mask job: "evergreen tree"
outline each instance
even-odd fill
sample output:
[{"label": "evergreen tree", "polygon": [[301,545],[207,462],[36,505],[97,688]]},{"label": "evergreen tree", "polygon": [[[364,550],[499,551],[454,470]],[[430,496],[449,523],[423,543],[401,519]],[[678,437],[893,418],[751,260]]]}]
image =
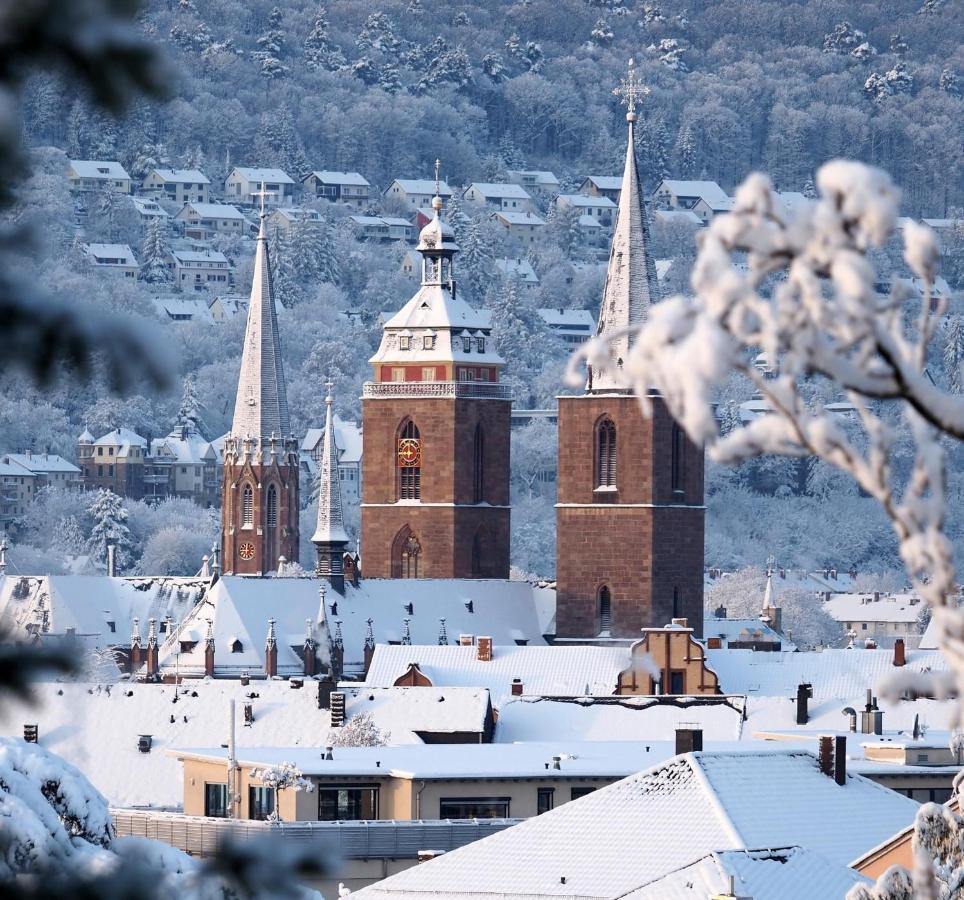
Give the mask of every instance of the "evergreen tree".
[{"label": "evergreen tree", "polygon": [[268,251],[276,300],[288,309],[295,306],[300,298],[300,292],[296,281],[290,243],[284,231],[276,227],[271,231],[268,241]]},{"label": "evergreen tree", "polygon": [[697,164],[696,145],[690,123],[685,122],[678,133],[675,146],[676,164],[680,177],[689,178],[695,173]]},{"label": "evergreen tree", "polygon": [[191,432],[203,433],[204,427],[202,412],[202,405],[198,394],[195,376],[192,374],[184,379],[182,397],[176,420],[177,426],[188,428]]},{"label": "evergreen tree", "polygon": [[311,71],[317,71],[321,69],[336,69],[335,56],[329,37],[329,24],[323,9],[319,9],[312,28],[305,40],[304,47],[305,66]]},{"label": "evergreen tree", "polygon": [[938,87],[941,91],[955,96],[959,93],[958,80],[957,76],[953,70],[945,66],[941,71],[939,78]]},{"label": "evergreen tree", "polygon": [[503,162],[504,168],[511,170],[519,170],[524,168],[525,164],[525,159],[523,155],[513,142],[510,135],[506,132],[499,141],[499,155]]},{"label": "evergreen tree", "polygon": [[508,74],[501,58],[497,53],[489,53],[484,56],[481,63],[481,67],[483,72],[493,84],[500,84],[508,79]]},{"label": "evergreen tree", "polygon": [[444,214],[446,219],[452,227],[455,237],[456,243],[460,245],[464,239],[467,228],[469,224],[469,219],[463,211],[460,197],[458,192],[456,191],[448,202]]},{"label": "evergreen tree", "polygon": [[340,272],[330,223],[302,220],[293,226],[292,231],[290,251],[296,275],[303,281],[312,281],[317,280],[334,283],[339,282]]},{"label": "evergreen tree", "polygon": [[73,102],[67,118],[65,148],[66,152],[70,158],[80,158],[84,156],[83,133],[83,127],[86,120],[86,114],[83,107],[82,101],[78,99]]},{"label": "evergreen tree", "polygon": [[370,58],[366,56],[361,56],[355,61],[351,67],[351,72],[354,77],[358,78],[367,85],[373,85],[377,84],[380,76],[378,69]]},{"label": "evergreen tree", "polygon": [[491,313],[492,339],[495,347],[502,357],[508,361],[506,376],[516,395],[521,398],[528,398],[531,393],[531,386],[542,366],[546,350],[546,327],[539,314],[522,299],[522,290],[516,277],[509,277],[489,291],[486,297],[486,304]]},{"label": "evergreen tree", "polygon": [[280,59],[284,56],[286,49],[284,34],[281,27],[282,23],[282,13],[279,7],[275,6],[271,11],[268,18],[266,30],[257,39],[257,44],[261,55]]},{"label": "evergreen tree", "polygon": [[107,234],[110,241],[116,240],[116,216],[118,211],[119,199],[111,183],[109,183],[99,194],[97,205],[97,212],[106,226]]},{"label": "evergreen tree", "polygon": [[369,16],[356,42],[357,49],[361,52],[369,50],[374,50],[389,54],[397,54],[401,46],[399,41],[394,32],[394,24],[384,12],[375,12]]},{"label": "evergreen tree", "polygon": [[119,573],[129,569],[135,560],[137,546],[128,526],[128,512],[119,496],[108,490],[100,489],[94,494],[88,507],[93,523],[87,543],[87,548],[93,564],[102,571],[107,569],[107,547],[112,544],[115,548],[115,569]]},{"label": "evergreen tree", "polygon": [[381,68],[379,76],[378,86],[384,91],[390,95],[394,95],[400,92],[402,88],[398,67],[393,62],[389,61]]},{"label": "evergreen tree", "polygon": [[890,51],[896,55],[902,57],[908,52],[909,46],[899,30],[890,37]]},{"label": "evergreen tree", "polygon": [[964,363],[964,318],[959,315],[953,315],[948,319],[944,334],[943,347],[943,364],[945,380],[949,391],[959,394],[964,393],[964,376],[962,376],[962,363]]},{"label": "evergreen tree", "polygon": [[607,20],[601,17],[596,22],[590,34],[590,39],[593,44],[602,47],[607,47],[611,45],[615,36]]},{"label": "evergreen tree", "polygon": [[139,279],[151,284],[167,282],[171,279],[171,273],[167,263],[169,251],[164,238],[164,226],[161,217],[152,217],[148,225],[144,241],[141,247],[141,254]]},{"label": "evergreen tree", "polygon": [[814,181],[812,176],[808,176],[804,185],[802,192],[805,197],[809,199],[817,199],[817,193]]},{"label": "evergreen tree", "polygon": [[470,295],[478,300],[484,296],[486,283],[491,279],[493,267],[493,253],[491,241],[485,229],[483,217],[477,217],[469,221],[461,248],[459,267],[462,273],[461,283],[467,287]]}]

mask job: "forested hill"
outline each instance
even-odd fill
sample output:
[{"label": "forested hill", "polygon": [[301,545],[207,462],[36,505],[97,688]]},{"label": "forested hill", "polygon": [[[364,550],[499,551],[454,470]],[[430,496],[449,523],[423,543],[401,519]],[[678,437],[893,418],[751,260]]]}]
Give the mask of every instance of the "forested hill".
[{"label": "forested hill", "polygon": [[260,0],[152,0],[143,18],[144,28],[170,47],[177,79],[166,105],[142,105],[123,123],[108,123],[81,104],[62,100],[58,86],[37,81],[30,92],[25,121],[32,142],[61,145],[74,157],[120,158],[135,176],[157,163],[198,165],[215,180],[229,164],[281,165],[293,175],[309,168],[357,169],[382,188],[394,177],[428,175],[437,156],[450,182],[495,179],[508,167],[550,168],[562,176],[617,171],[623,137],[622,119],[612,90],[632,55],[652,94],[645,100],[640,140],[647,183],[664,174],[715,179],[729,190],[754,168],[767,169],[781,189],[802,189],[820,162],[837,155],[857,158],[886,167],[904,188],[907,214],[942,216],[964,204],[964,180],[960,179],[964,18],[959,0],[890,0],[882,2],[705,0],[685,4],[628,0],[532,0],[436,3],[425,0],[333,0],[327,3]]}]

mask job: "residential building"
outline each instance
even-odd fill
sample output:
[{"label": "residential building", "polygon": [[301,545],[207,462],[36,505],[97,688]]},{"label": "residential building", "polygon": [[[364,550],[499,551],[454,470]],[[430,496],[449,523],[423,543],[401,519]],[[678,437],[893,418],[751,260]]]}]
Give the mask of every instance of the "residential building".
[{"label": "residential building", "polygon": [[247,316],[248,302],[248,297],[237,295],[218,295],[211,302],[209,308],[213,322],[222,323],[232,319],[239,315]]},{"label": "residential building", "polygon": [[357,234],[360,239],[386,242],[405,241],[411,241],[415,235],[415,227],[413,223],[405,218],[354,215],[349,218],[355,225]]},{"label": "residential building", "polygon": [[732,200],[715,181],[702,181],[663,179],[654,191],[653,198],[655,203],[663,208],[690,210],[705,224],[717,214],[729,211],[732,207]]},{"label": "residential building", "polygon": [[31,472],[36,478],[35,484],[37,489],[44,487],[50,487],[74,489],[82,486],[82,472],[80,468],[59,455],[47,453],[36,453],[28,450],[22,453],[8,453],[0,457],[4,463],[13,463],[21,466]]},{"label": "residential building", "polygon": [[415,296],[384,324],[380,348],[370,360],[375,378],[364,386],[362,403],[365,440],[375,447],[397,447],[397,453],[364,455],[362,530],[366,575],[374,578],[506,579],[509,571],[509,497],[508,462],[511,397],[499,380],[504,361],[492,345],[490,313],[473,309],[457,295],[453,262],[458,249],[451,226],[441,218],[442,198],[433,199],[434,218],[422,229],[417,250],[422,256],[421,285]]},{"label": "residential building", "polygon": [[176,249],[171,251],[174,274],[174,284],[183,291],[223,290],[231,284],[232,268],[227,258],[221,252],[212,250],[182,250]]},{"label": "residential building", "polygon": [[[651,416],[643,417],[636,397],[617,371],[629,352],[629,333],[645,319],[651,306],[661,299],[650,242],[633,140],[635,114],[630,112],[623,184],[596,334],[608,340],[615,369],[590,370],[584,394],[559,397],[556,637],[560,639],[626,638],[676,619],[687,619],[699,636],[703,617],[703,534],[704,528],[703,453],[674,422],[663,400],[653,397]],[[591,202],[612,204],[607,198],[582,198]]]},{"label": "residential building", "polygon": [[139,270],[138,263],[130,246],[126,244],[109,244],[91,243],[85,245],[85,251],[90,264],[95,268],[106,271],[115,272],[127,279],[136,280]]},{"label": "residential building", "polygon": [[[432,200],[436,195],[436,182],[428,179],[395,179],[384,192],[384,196],[398,200],[415,209],[427,211],[431,209]],[[438,195],[444,200],[450,199],[454,194],[445,181],[439,181],[438,186]]]},{"label": "residential building", "polygon": [[223,445],[222,562],[224,573],[259,574],[281,570],[284,560],[298,560],[299,516],[299,465],[297,445],[291,433],[274,289],[268,247],[265,216],[262,211],[256,246],[253,277],[232,427]]},{"label": "residential building", "polygon": [[116,161],[80,160],[70,160],[67,174],[70,190],[85,192],[111,190],[117,193],[131,194],[131,178],[122,165]]},{"label": "residential building", "polygon": [[369,204],[370,184],[359,172],[340,172],[324,170],[312,171],[301,180],[305,190],[316,197],[347,204],[362,209]]},{"label": "residential building", "polygon": [[164,221],[171,219],[170,214],[160,206],[156,199],[148,197],[140,197],[132,196],[130,198],[135,210],[144,225],[154,219],[160,219]]},{"label": "residential building", "polygon": [[520,185],[528,191],[537,191],[547,193],[559,191],[560,183],[557,177],[550,171],[524,170],[508,170],[507,175],[510,182]]},{"label": "residential building", "polygon": [[590,175],[584,179],[579,188],[579,193],[594,197],[605,197],[618,204],[622,183],[622,179],[619,175],[611,176]]},{"label": "residential building", "polygon": [[891,644],[895,638],[901,638],[907,647],[915,647],[919,644],[923,629],[924,620],[923,615],[928,608],[918,595],[911,593],[888,594],[879,592],[866,593],[837,593],[824,602],[823,609],[835,620],[841,623],[842,628],[853,636],[853,640],[863,641],[869,639],[881,644]]},{"label": "residential building", "polygon": [[[335,444],[338,456],[338,473],[343,500],[353,506],[360,502],[361,494],[362,459],[363,442],[361,429],[355,421],[343,420],[335,413],[334,422]],[[314,479],[321,463],[325,432],[325,428],[314,428],[307,431],[301,445],[301,456],[302,466]]]},{"label": "residential building", "polygon": [[558,336],[563,343],[572,346],[577,346],[584,343],[592,337],[595,331],[595,322],[590,312],[586,310],[568,309],[538,309],[537,312],[553,334]]},{"label": "residential building", "polygon": [[265,207],[292,207],[295,181],[281,169],[267,168],[235,167],[225,180],[225,195],[227,200],[255,207],[260,207],[262,198],[253,196],[263,190],[269,195],[263,198]]},{"label": "residential building", "polygon": [[207,300],[202,297],[175,295],[177,296],[156,297],[152,298],[152,303],[160,315],[177,322],[197,322],[212,323],[213,319]]},{"label": "residential building", "polygon": [[187,202],[173,219],[182,224],[185,236],[196,240],[207,240],[215,234],[242,236],[247,230],[247,221],[241,212],[234,205],[202,202]]},{"label": "residential building", "polygon": [[666,225],[676,225],[693,226],[697,227],[707,224],[692,209],[672,209],[670,210],[655,210],[653,214],[653,218],[655,222]]},{"label": "residential building", "polygon": [[143,182],[143,189],[145,193],[158,195],[178,204],[191,203],[207,204],[210,199],[210,179],[197,169],[170,169],[154,168],[149,171]]},{"label": "residential building", "polygon": [[289,235],[293,227],[305,223],[316,225],[322,224],[325,220],[319,211],[303,207],[297,208],[276,208],[267,215],[266,220],[269,229],[278,229]]},{"label": "residential building", "polygon": [[219,455],[211,444],[195,429],[188,425],[181,425],[174,428],[166,437],[153,440],[150,449],[150,462],[153,468],[152,476],[157,479],[158,488],[164,487],[165,495],[190,499],[203,506],[215,506],[220,503],[221,467]]},{"label": "residential building", "polygon": [[7,461],[5,457],[0,460],[0,524],[6,525],[24,514],[35,493],[37,477],[34,473],[14,461]]},{"label": "residential building", "polygon": [[546,221],[534,213],[525,212],[499,211],[493,214],[493,218],[506,229],[510,238],[520,245],[528,245],[536,242],[537,238],[542,232],[546,225]]},{"label": "residential building", "polygon": [[78,461],[83,473],[84,486],[86,490],[108,489],[121,496],[133,499],[142,499],[144,495],[144,468],[147,455],[147,440],[129,429],[119,428],[106,433],[96,440],[89,440],[89,433],[85,431],[78,440]]},{"label": "residential building", "polygon": [[493,265],[497,273],[504,278],[511,278],[527,289],[537,288],[540,282],[538,276],[529,261],[523,258],[498,258],[493,261]]},{"label": "residential building", "polygon": [[488,206],[498,210],[516,212],[530,212],[534,211],[531,197],[520,185],[512,183],[493,183],[473,182],[463,191],[462,196],[465,201],[476,206]]},{"label": "residential building", "polygon": [[579,215],[589,216],[594,219],[602,226],[607,229],[611,229],[615,219],[617,206],[610,198],[603,196],[589,196],[581,194],[560,194],[556,200],[557,210],[573,210]]}]

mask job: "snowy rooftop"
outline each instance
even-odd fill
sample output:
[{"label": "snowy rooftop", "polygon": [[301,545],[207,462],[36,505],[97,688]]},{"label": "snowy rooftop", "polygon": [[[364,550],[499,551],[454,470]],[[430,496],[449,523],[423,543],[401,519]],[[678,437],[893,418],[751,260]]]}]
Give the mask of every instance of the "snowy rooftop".
[{"label": "snowy rooftop", "polygon": [[[436,284],[421,285],[418,292],[396,313],[385,324],[385,329],[418,328],[451,329],[456,328],[482,329],[488,331],[491,326],[491,316],[489,310],[475,309],[459,296],[453,298],[450,293],[444,286]],[[435,350],[451,354],[451,346],[442,347],[442,341],[437,340]],[[501,358],[489,360],[479,358],[480,362],[500,362]]]},{"label": "snowy rooftop", "polygon": [[617,206],[610,198],[606,197],[589,196],[578,194],[560,194],[558,199],[571,206],[578,207],[586,207],[608,209],[616,210]]},{"label": "snowy rooftop", "polygon": [[573,309],[541,308],[536,311],[546,324],[553,328],[562,330],[571,329],[591,333],[595,327],[595,322],[592,315],[588,310]]},{"label": "snowy rooftop", "polygon": [[370,184],[359,172],[341,172],[326,170],[315,170],[306,178],[312,175],[321,182],[327,184],[331,184],[355,186],[369,186]]},{"label": "snowy rooftop", "polygon": [[876,599],[873,593],[840,593],[833,596],[823,604],[827,613],[839,622],[916,623],[925,605],[918,595],[909,593],[878,595]]},{"label": "snowy rooftop", "polygon": [[200,251],[193,251],[174,249],[171,253],[176,262],[185,263],[210,263],[225,264],[229,262],[226,257],[222,252],[210,250]]},{"label": "snowy rooftop", "polygon": [[153,304],[160,314],[168,316],[173,319],[183,319],[213,321],[207,302],[203,298],[191,297],[160,297],[152,299]]},{"label": "snowy rooftop", "polygon": [[130,429],[121,427],[112,430],[103,435],[94,442],[95,445],[112,446],[119,446],[125,448],[132,446],[146,447],[147,442],[145,438]]},{"label": "snowy rooftop", "polygon": [[526,178],[532,178],[537,182],[544,185],[559,185],[558,179],[552,171],[538,170],[509,170],[508,173],[511,177]]},{"label": "snowy rooftop", "polygon": [[217,460],[217,453],[210,443],[197,431],[175,428],[170,434],[162,438],[154,439],[152,443],[152,455],[164,454],[179,463],[199,465],[204,464],[206,460]]},{"label": "snowy rooftop", "polygon": [[533,899],[566,897],[622,898],[716,851],[798,846],[842,866],[908,824],[919,807],[915,802],[859,776],[850,776],[842,787],[819,771],[815,757],[807,752],[705,752],[681,755],[497,834],[390,877],[356,893],[359,898],[414,898],[429,895],[480,898],[496,895]]},{"label": "snowy rooftop", "polygon": [[81,470],[77,466],[57,454],[37,453],[10,453],[3,456],[4,460],[16,463],[36,474],[55,473],[53,472],[79,474]]},{"label": "snowy rooftop", "polygon": [[91,243],[86,245],[87,252],[96,265],[113,265],[136,266],[137,262],[133,252],[129,245],[125,244],[99,243]]},{"label": "snowy rooftop", "polygon": [[259,183],[263,181],[265,182],[285,184],[294,184],[294,182],[283,170],[276,168],[268,168],[234,167],[232,174],[237,173],[244,181]]},{"label": "snowy rooftop", "polygon": [[155,168],[150,171],[155,174],[163,181],[173,183],[210,184],[210,181],[204,173],[196,169],[165,169]]},{"label": "snowy rooftop", "polygon": [[473,189],[484,197],[489,198],[500,198],[527,200],[532,198],[520,185],[513,183],[488,183],[474,182],[466,189],[465,193],[469,190]]},{"label": "snowy rooftop", "polygon": [[129,175],[122,165],[116,161],[84,160],[70,160],[70,166],[78,177],[94,179],[129,179]]},{"label": "snowy rooftop", "polygon": [[[499,643],[497,638],[492,649],[492,660],[478,660],[478,646],[430,645],[377,645],[365,684],[390,687],[414,662],[435,686],[470,686],[487,688],[498,706],[510,692],[513,679],[521,678],[525,694],[565,696],[613,695],[619,673],[628,667],[630,661],[628,647],[560,646],[518,646]],[[458,634],[452,619],[447,619],[448,633],[454,641]],[[476,636],[489,632],[475,631]]]},{"label": "snowy rooftop", "polygon": [[691,210],[656,210],[653,217],[658,221],[672,224],[681,222],[687,224],[698,225],[702,225],[702,220]]},{"label": "snowy rooftop", "polygon": [[186,204],[186,208],[193,211],[199,216],[203,218],[238,219],[244,219],[243,215],[235,206],[228,204],[193,202]]},{"label": "snowy rooftop", "polygon": [[[429,195],[434,196],[436,192],[436,184],[434,180],[426,179],[395,179],[391,184],[397,184],[408,194]],[[444,198],[452,196],[452,190],[443,179],[438,185],[438,195]]]},{"label": "snowy rooftop", "polygon": [[590,175],[585,179],[600,190],[620,190],[622,186],[622,176],[618,175],[608,176]]},{"label": "snowy rooftop", "polygon": [[494,216],[511,225],[520,225],[543,226],[547,223],[539,216],[530,212],[520,212],[501,210],[494,213]]},{"label": "snowy rooftop", "polygon": [[780,642],[782,651],[792,651],[796,649],[795,645],[787,639],[785,635],[777,632],[759,619],[749,618],[745,619],[735,618],[716,618],[707,616],[704,621],[703,640],[710,637],[720,637],[726,646],[733,641],[765,641]]},{"label": "snowy rooftop", "polygon": [[657,189],[664,187],[676,197],[698,197],[709,203],[721,203],[730,199],[723,189],[715,181],[682,180],[664,179],[660,184]]},{"label": "snowy rooftop", "polygon": [[[363,448],[363,434],[362,430],[355,421],[343,420],[336,413],[333,417],[336,447],[339,451],[339,463],[345,464],[361,462]],[[302,451],[310,451],[320,447],[324,436],[324,428],[312,428],[307,430],[301,445]]]},{"label": "snowy rooftop", "polygon": [[494,267],[501,273],[506,276],[512,276],[517,277],[528,283],[539,284],[539,279],[529,261],[524,259],[498,258],[493,261]]}]

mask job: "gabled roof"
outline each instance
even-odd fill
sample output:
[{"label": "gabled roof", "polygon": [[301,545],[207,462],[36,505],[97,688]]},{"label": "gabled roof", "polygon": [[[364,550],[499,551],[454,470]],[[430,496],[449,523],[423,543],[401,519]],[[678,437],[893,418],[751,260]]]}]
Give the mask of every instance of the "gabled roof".
[{"label": "gabled roof", "polygon": [[276,168],[235,167],[232,171],[232,175],[236,173],[243,179],[249,182],[253,182],[260,183],[261,181],[274,183],[289,184],[295,183],[283,170]]},{"label": "gabled roof", "polygon": [[313,176],[322,183],[343,185],[360,186],[370,186],[370,184],[359,172],[341,172],[326,170],[314,170],[302,179],[303,181]]},{"label": "gabled roof", "polygon": [[844,787],[821,773],[809,752],[703,752],[682,755],[494,835],[397,874],[357,892],[359,900],[389,900],[433,896],[488,898],[496,896],[532,899],[572,897],[608,900],[627,896],[717,851],[796,846],[821,855],[837,866],[846,866],[856,855],[905,826],[919,807],[911,800],[859,776],[849,776]]},{"label": "gabled roof", "polygon": [[4,460],[16,463],[36,474],[42,474],[54,472],[63,472],[77,474],[81,472],[80,468],[59,455],[43,453],[10,453],[3,456]]},{"label": "gabled roof", "polygon": [[473,182],[463,193],[463,197],[471,188],[485,197],[527,200],[532,198],[520,185],[513,183],[491,183]]},{"label": "gabled roof", "polygon": [[133,431],[124,427],[111,430],[103,435],[95,441],[95,445],[101,444],[106,446],[109,445],[135,446],[146,447],[147,442],[145,438]]},{"label": "gabled roof", "polygon": [[562,330],[573,329],[586,332],[587,338],[595,323],[589,310],[572,309],[540,308],[537,311],[540,316],[550,327]]},{"label": "gabled roof", "polygon": [[873,593],[837,593],[824,603],[824,610],[833,618],[839,622],[858,622],[915,623],[926,606],[919,595],[911,593],[889,594],[880,594],[876,600]]},{"label": "gabled roof", "polygon": [[156,455],[164,449],[173,459],[182,464],[201,465],[208,461],[217,461],[217,454],[211,444],[197,431],[176,427],[167,437],[155,439],[152,443],[152,454]]},{"label": "gabled roof", "polygon": [[530,262],[525,259],[498,258],[492,261],[494,266],[500,273],[506,276],[513,276],[519,278],[524,282],[534,284],[539,284],[539,279]]},{"label": "gabled roof", "polygon": [[[397,184],[408,194],[414,194],[435,196],[436,190],[436,185],[435,181],[428,179],[395,179],[389,187],[389,190],[392,185]],[[451,197],[453,192],[444,180],[439,182],[438,191],[439,196],[444,197]]]},{"label": "gabled roof", "polygon": [[547,223],[539,216],[530,212],[519,212],[513,211],[500,210],[493,212],[493,216],[510,225],[520,225],[543,226]]},{"label": "gabled roof", "polygon": [[590,183],[600,190],[620,190],[622,186],[622,180],[621,176],[606,176],[590,175],[586,177],[585,181]]},{"label": "gabled roof", "polygon": [[[96,265],[113,265],[136,266],[137,262],[131,247],[126,244],[114,244],[92,243],[86,245],[86,251]],[[100,263],[104,259],[120,259],[121,263]]]},{"label": "gabled roof", "polygon": [[69,164],[74,173],[80,178],[103,179],[130,179],[129,175],[122,165],[116,161],[82,160],[70,160]]},{"label": "gabled roof", "polygon": [[610,198],[603,196],[591,196],[579,194],[560,194],[557,199],[563,203],[573,207],[599,208],[616,210],[617,206]]},{"label": "gabled roof", "polygon": [[161,179],[166,182],[177,183],[189,183],[210,184],[210,181],[204,173],[196,169],[172,169],[152,168],[148,174],[155,174]]},{"label": "gabled roof", "polygon": [[657,192],[663,187],[678,197],[696,197],[702,199],[708,203],[727,201],[731,199],[715,181],[685,180],[663,179],[657,187]]},{"label": "gabled roof", "polygon": [[521,179],[525,176],[532,177],[538,184],[545,185],[558,185],[559,181],[552,171],[545,170],[508,170],[509,177],[517,177]]},{"label": "gabled roof", "polygon": [[139,214],[146,217],[170,218],[170,214],[159,205],[156,200],[150,197],[142,197],[130,196],[131,202]]},{"label": "gabled roof", "polygon": [[411,328],[462,329],[466,328],[488,330],[491,326],[491,313],[487,310],[474,308],[460,297],[453,298],[448,291],[437,285],[423,285],[417,293],[396,313],[385,324],[385,329]]},{"label": "gabled roof", "polygon": [[701,219],[691,210],[678,210],[656,210],[654,213],[654,219],[667,223],[676,223],[681,222],[686,224],[699,225],[703,224]]},{"label": "gabled roof", "polygon": [[219,251],[208,250],[200,251],[193,251],[173,249],[171,254],[175,261],[185,263],[228,263],[227,257]]},{"label": "gabled roof", "polygon": [[186,210],[192,210],[199,216],[203,218],[238,219],[243,219],[244,215],[235,206],[228,204],[193,202],[188,202],[178,215],[178,217]]}]

